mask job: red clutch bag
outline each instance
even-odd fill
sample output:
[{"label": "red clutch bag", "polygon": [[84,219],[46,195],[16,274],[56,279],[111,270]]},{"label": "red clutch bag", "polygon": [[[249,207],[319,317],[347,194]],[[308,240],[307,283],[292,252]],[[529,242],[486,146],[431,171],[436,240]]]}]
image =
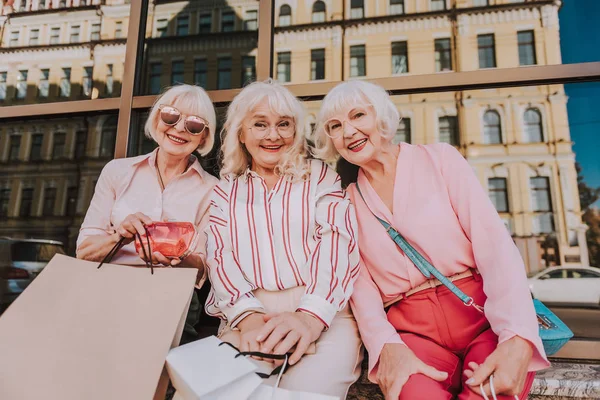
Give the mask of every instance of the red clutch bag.
[{"label": "red clutch bag", "polygon": [[137,239],[135,242],[136,252],[140,250],[142,244],[147,252],[149,243],[151,252],[158,252],[166,257],[183,259],[195,249],[198,236],[194,225],[189,222],[155,222],[146,226],[146,234],[140,235],[141,243]]}]

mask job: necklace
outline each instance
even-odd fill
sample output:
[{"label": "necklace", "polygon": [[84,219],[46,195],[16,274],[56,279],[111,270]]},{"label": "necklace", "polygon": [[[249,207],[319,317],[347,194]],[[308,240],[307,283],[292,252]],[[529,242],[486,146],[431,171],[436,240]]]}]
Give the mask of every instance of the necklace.
[{"label": "necklace", "polygon": [[161,175],[159,166],[158,165],[156,166],[159,179],[160,183],[159,181],[162,191],[166,190],[165,189],[165,186]]}]

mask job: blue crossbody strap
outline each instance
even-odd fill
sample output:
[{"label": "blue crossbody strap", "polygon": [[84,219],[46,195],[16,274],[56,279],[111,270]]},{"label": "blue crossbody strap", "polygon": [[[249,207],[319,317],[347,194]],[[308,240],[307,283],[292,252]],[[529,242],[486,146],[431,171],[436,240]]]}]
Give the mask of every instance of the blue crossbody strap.
[{"label": "blue crossbody strap", "polygon": [[390,237],[397,245],[409,258],[417,268],[426,278],[430,279],[432,275],[436,278],[463,302],[467,306],[472,306],[483,313],[483,308],[474,303],[473,298],[467,295],[455,285],[444,275],[438,270],[413,247],[393,226],[383,219],[379,218],[370,208],[363,195],[357,182],[356,187],[362,199],[376,219],[382,224]]}]

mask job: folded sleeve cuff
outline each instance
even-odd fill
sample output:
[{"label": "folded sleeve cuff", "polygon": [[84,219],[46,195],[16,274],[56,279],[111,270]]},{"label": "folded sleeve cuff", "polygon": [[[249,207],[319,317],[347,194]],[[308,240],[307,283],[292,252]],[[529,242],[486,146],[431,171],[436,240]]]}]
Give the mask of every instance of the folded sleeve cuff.
[{"label": "folded sleeve cuff", "polygon": [[244,296],[238,300],[234,305],[222,308],[221,310],[225,316],[230,326],[234,327],[242,319],[241,316],[249,311],[264,312],[264,307],[262,303],[252,295],[250,297]]},{"label": "folded sleeve cuff", "polygon": [[338,310],[337,307],[331,304],[327,301],[319,296],[310,294],[305,294],[301,299],[296,311],[307,312],[322,322],[325,326],[328,329]]},{"label": "folded sleeve cuff", "polygon": [[518,336],[528,341],[533,347],[533,354],[528,369],[529,372],[541,370],[550,366],[550,364],[545,353],[541,339],[538,334],[528,334],[524,332],[516,333],[508,329],[506,329],[501,331],[498,337],[498,344],[502,343],[516,336]]},{"label": "folded sleeve cuff", "polygon": [[370,344],[367,349],[369,356],[368,375],[368,379],[372,382],[378,384],[376,377],[379,360],[382,351],[385,344],[391,343],[404,344],[398,333],[395,331],[393,332],[384,332],[376,337],[369,340]]}]

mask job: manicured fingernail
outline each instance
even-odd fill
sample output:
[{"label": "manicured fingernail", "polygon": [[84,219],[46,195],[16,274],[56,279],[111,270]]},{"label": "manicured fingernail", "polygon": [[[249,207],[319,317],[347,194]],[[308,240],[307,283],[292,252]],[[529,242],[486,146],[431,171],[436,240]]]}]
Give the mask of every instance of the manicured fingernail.
[{"label": "manicured fingernail", "polygon": [[263,337],[264,336],[260,335],[256,337],[257,342],[258,341],[262,341]]},{"label": "manicured fingernail", "polygon": [[474,379],[472,378],[471,378],[467,380],[466,383],[466,384],[471,385],[474,383]]}]

